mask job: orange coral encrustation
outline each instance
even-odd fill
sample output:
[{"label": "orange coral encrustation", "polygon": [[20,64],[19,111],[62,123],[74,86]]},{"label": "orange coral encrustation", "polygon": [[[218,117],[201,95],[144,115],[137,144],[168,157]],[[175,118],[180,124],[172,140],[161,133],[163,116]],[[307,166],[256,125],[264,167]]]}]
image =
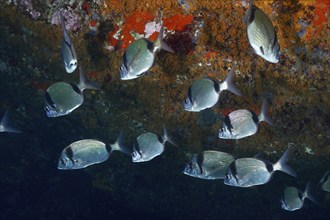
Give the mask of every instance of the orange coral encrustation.
[{"label": "orange coral encrustation", "polygon": [[[133,38],[130,33],[133,31],[140,34],[144,34],[145,26],[148,22],[152,21],[156,17],[148,12],[135,12],[130,15],[125,17],[121,32],[117,40],[114,36],[120,28],[118,25],[115,30],[108,33],[108,44],[114,47],[119,45],[119,49],[126,49],[131,42],[135,40]],[[194,17],[190,15],[185,16],[181,15],[174,15],[174,16],[164,19],[164,25],[168,30],[181,31],[185,25],[192,23]],[[148,38],[151,40],[156,40],[158,34],[154,33]]]},{"label": "orange coral encrustation", "polygon": [[307,29],[306,39],[308,42],[312,40],[314,35],[315,36],[316,36],[321,33],[322,29],[324,28],[327,21],[327,16],[329,16],[330,15],[326,13],[330,13],[329,6],[330,8],[330,0],[315,0],[314,3],[315,10],[314,13],[314,17],[312,25]]}]

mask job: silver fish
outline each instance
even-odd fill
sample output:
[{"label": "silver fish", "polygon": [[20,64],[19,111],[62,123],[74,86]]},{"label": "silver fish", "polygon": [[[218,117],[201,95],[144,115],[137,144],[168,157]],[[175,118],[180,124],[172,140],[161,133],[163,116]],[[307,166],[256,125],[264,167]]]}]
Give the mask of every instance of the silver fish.
[{"label": "silver fish", "polygon": [[80,81],[78,85],[65,82],[59,82],[52,85],[47,89],[45,96],[45,110],[48,117],[57,117],[69,114],[70,113],[77,108],[82,104],[84,100],[83,91],[86,89],[94,89],[98,90],[99,87],[85,79],[84,72],[80,66]]},{"label": "silver fish", "polygon": [[163,41],[163,37],[164,27],[162,23],[162,25],[157,39],[154,43],[145,38],[140,39],[135,41],[129,45],[124,54],[123,57],[122,63],[120,67],[120,76],[121,80],[129,80],[137,78],[141,76],[153,65],[155,56],[157,52],[161,49],[163,49],[169,52],[174,53],[174,51]]},{"label": "silver fish", "polygon": [[223,82],[208,78],[204,78],[194,81],[190,87],[189,86],[188,94],[184,102],[184,107],[186,111],[197,112],[201,111],[205,109],[213,107],[218,101],[222,91],[227,90],[241,97],[241,93],[232,82],[234,74],[234,67],[229,72],[226,78]]},{"label": "silver fish", "polygon": [[328,170],[323,176],[320,181],[319,184],[320,188],[325,191],[330,192],[330,177],[329,179],[330,174],[330,170]]},{"label": "silver fish", "polygon": [[295,177],[297,176],[295,171],[290,168],[286,163],[289,155],[289,149],[287,149],[279,160],[279,161],[274,164],[271,164],[259,159],[255,158],[241,158],[236,160],[231,163],[225,175],[224,183],[227,185],[239,187],[249,187],[257,185],[261,185],[266,183],[270,180],[272,176],[275,171],[281,171]]},{"label": "silver fish", "polygon": [[6,111],[3,115],[0,122],[0,133],[3,132],[17,133],[21,133],[21,131],[17,129],[12,127],[9,123],[9,113]]},{"label": "silver fish", "polygon": [[253,135],[257,132],[259,123],[263,121],[267,122],[268,124],[273,125],[273,121],[268,112],[268,103],[264,99],[260,114],[258,116],[254,111],[243,109],[234,111],[228,114],[225,118],[222,126],[219,132],[218,137],[222,139],[240,139],[249,136]]},{"label": "silver fish", "polygon": [[272,23],[268,17],[263,11],[253,4],[254,0],[250,0],[249,7],[244,17],[244,21],[247,25],[247,34],[250,44],[253,48],[257,54],[266,60],[273,63],[277,63],[279,60],[279,52],[280,48],[279,46],[275,29]]},{"label": "silver fish", "polygon": [[94,164],[102,163],[108,159],[110,155],[113,151],[121,151],[125,153],[125,150],[123,144],[123,136],[121,132],[115,143],[108,145],[100,141],[92,139],[85,139],[74,142],[65,148],[64,148],[58,161],[58,169],[63,170],[67,170],[82,169]]},{"label": "silver fish", "polygon": [[78,61],[75,49],[69,34],[66,29],[66,28],[62,12],[59,12],[60,19],[63,32],[63,38],[61,48],[61,53],[65,68],[66,72],[68,73],[72,73],[77,68],[78,62]]},{"label": "silver fish", "polygon": [[283,197],[281,200],[281,207],[286,210],[289,211],[293,211],[301,209],[303,206],[305,198],[307,198],[317,204],[318,204],[314,197],[311,193],[311,186],[310,182],[309,182],[306,187],[305,191],[303,192],[297,188],[295,187],[286,187],[283,193]]},{"label": "silver fish", "polygon": [[223,179],[225,178],[225,174],[230,163],[234,161],[234,157],[230,154],[224,152],[209,150],[205,151],[201,152],[203,153],[193,155],[191,159],[186,165],[184,169],[183,173],[190,176],[198,178],[211,180],[218,179]]},{"label": "silver fish", "polygon": [[149,161],[158,156],[162,154],[164,150],[165,143],[168,141],[172,144],[176,146],[176,145],[168,135],[167,129],[164,126],[164,132],[163,136],[159,136],[154,133],[149,132],[142,134],[141,135],[137,137],[135,146],[133,144],[132,161],[135,162],[144,162]]}]

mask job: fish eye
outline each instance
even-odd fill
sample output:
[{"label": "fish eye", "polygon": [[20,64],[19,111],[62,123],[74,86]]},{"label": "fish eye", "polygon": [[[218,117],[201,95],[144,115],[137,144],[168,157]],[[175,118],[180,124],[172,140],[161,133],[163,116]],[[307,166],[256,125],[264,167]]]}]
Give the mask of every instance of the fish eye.
[{"label": "fish eye", "polygon": [[76,66],[77,62],[71,62],[70,65],[71,69],[73,66]]}]

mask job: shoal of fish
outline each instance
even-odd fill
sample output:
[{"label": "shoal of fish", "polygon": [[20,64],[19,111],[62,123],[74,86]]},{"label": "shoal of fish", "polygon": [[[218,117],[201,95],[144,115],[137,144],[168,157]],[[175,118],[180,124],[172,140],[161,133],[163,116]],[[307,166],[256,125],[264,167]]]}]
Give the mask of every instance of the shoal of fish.
[{"label": "shoal of fish", "polygon": [[[245,188],[265,184],[271,180],[274,172],[280,171],[297,178],[296,172],[286,163],[290,153],[289,147],[277,161],[273,163],[263,158],[256,157],[236,158],[229,153],[212,150],[208,150],[192,155],[183,170],[183,174],[193,177],[208,180],[222,179],[225,185]],[[152,132],[145,132],[138,136],[131,148],[125,146],[122,131],[115,142],[111,144],[95,139],[84,139],[73,142],[62,150],[57,167],[61,170],[73,170],[80,169],[107,161],[115,150],[130,156],[133,163],[150,161],[164,152],[166,141],[177,147],[177,145],[164,125],[162,136]],[[267,15],[255,5],[253,0],[251,0],[243,20],[247,27],[248,40],[257,55],[272,63],[278,63],[280,50],[275,29]],[[155,57],[160,49],[173,53],[175,51],[163,41],[164,35],[164,26],[162,22],[158,38],[153,42],[148,39],[144,38],[135,41],[130,44],[124,53],[119,71],[121,80],[131,80],[143,76],[154,64]],[[87,89],[100,90],[99,86],[85,78],[83,68],[79,67],[80,77],[79,83],[57,82],[50,86],[45,93],[45,105],[44,109],[47,117],[58,117],[67,115],[82,105],[84,100],[83,91]],[[212,107],[218,103],[222,91],[228,91],[239,96],[243,95],[233,83],[235,71],[235,66],[230,69],[224,81],[205,77],[196,80],[189,86],[186,98],[183,102],[183,108],[190,112],[199,112]],[[264,98],[262,105],[260,115],[249,109],[239,109],[231,112],[223,118],[223,122],[218,134],[218,138],[238,140],[256,134],[260,123],[264,121],[270,125],[274,124],[273,120],[268,113],[268,103]],[[294,211],[302,208],[306,198],[318,204],[311,191],[311,185],[309,182],[303,192],[296,187],[286,187],[281,198],[281,208],[290,211]],[[72,41],[66,27],[63,15],[59,13],[63,34],[61,53],[66,73],[73,73],[78,65],[78,58]],[[20,133],[21,131],[11,126],[8,121],[8,112],[4,112],[0,124],[0,132],[7,132]],[[329,177],[330,171],[327,171],[319,182],[319,188],[330,193],[330,182]]]}]

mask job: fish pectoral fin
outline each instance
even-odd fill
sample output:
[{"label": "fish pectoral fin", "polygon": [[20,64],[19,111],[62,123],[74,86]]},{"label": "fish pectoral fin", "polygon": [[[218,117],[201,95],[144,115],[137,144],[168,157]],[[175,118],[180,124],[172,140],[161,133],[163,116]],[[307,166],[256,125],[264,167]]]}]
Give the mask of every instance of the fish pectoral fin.
[{"label": "fish pectoral fin", "polygon": [[259,48],[261,53],[264,55],[265,54],[264,51],[263,47],[261,45],[260,48]]}]

